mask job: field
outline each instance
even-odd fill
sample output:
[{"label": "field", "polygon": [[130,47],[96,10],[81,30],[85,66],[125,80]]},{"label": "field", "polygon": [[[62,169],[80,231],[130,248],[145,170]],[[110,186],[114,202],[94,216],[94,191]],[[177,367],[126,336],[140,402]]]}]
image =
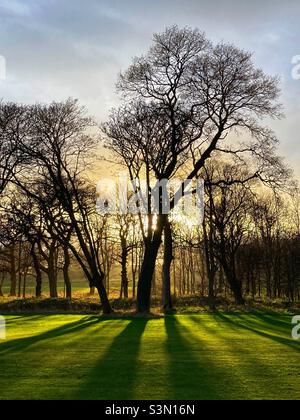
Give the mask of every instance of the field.
[{"label": "field", "polygon": [[[83,275],[80,269],[76,265],[70,268],[70,274],[72,281],[72,293],[74,297],[78,297],[87,296],[90,290],[89,285],[87,279]],[[120,294],[120,288],[121,276],[119,266],[113,267],[109,290],[110,292],[110,297],[117,298]],[[36,277],[28,276],[26,283],[26,297],[31,297],[35,296],[36,282]],[[60,271],[58,275],[57,285],[58,295],[63,298],[65,295],[65,287],[62,273]],[[43,273],[42,293],[44,297],[49,296],[49,282],[46,275]],[[8,297],[10,290],[10,277],[6,275],[3,287],[3,294]],[[21,287],[21,293],[23,296],[23,281]],[[132,287],[128,287],[131,294],[132,292]]]},{"label": "field", "polygon": [[[71,271],[70,269],[70,273],[72,280],[72,289],[75,294],[78,292],[79,293],[85,294],[89,292],[89,286],[87,280],[83,276],[79,270],[73,267]],[[34,277],[28,276],[26,283],[26,296],[35,296],[36,281]],[[58,277],[57,286],[58,292],[60,296],[64,296],[65,288],[62,273],[59,273]],[[43,295],[49,295],[49,282],[46,276],[43,273],[43,283],[42,287]],[[3,288],[3,293],[7,296],[10,290],[10,277],[6,276]],[[22,283],[21,288],[21,293],[22,291],[23,285]]]},{"label": "field", "polygon": [[131,318],[125,319],[107,319],[93,316],[71,315],[7,315],[7,341],[0,343],[0,399],[182,399],[300,399],[300,342],[291,340],[291,317],[286,315],[273,315],[265,313],[241,314],[220,313],[213,314],[172,316],[146,319]]}]

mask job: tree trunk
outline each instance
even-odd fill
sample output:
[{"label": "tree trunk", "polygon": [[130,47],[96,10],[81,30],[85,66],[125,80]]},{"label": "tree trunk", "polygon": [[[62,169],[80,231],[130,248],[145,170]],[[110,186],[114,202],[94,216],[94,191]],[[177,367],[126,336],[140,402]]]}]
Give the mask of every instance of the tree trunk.
[{"label": "tree trunk", "polygon": [[138,247],[136,246],[135,245],[132,249],[131,259],[132,273],[132,295],[135,300],[136,294],[136,280],[138,268],[139,258],[138,251]]},{"label": "tree trunk", "polygon": [[205,256],[206,266],[209,284],[208,288],[209,290],[209,306],[211,310],[216,310],[216,303],[215,284],[215,280],[217,272],[217,268],[215,259],[215,255],[213,245],[212,228],[213,230],[212,220],[210,216],[209,234],[205,225],[205,220],[203,224],[204,240]]},{"label": "tree trunk", "polygon": [[39,259],[35,251],[35,245],[36,244],[32,243],[31,250],[31,255],[35,272],[36,274],[36,297],[39,298],[42,296],[42,272],[40,266]]},{"label": "tree trunk", "polygon": [[162,296],[163,308],[165,311],[169,311],[173,309],[173,306],[171,290],[171,267],[173,259],[173,243],[171,225],[168,219],[166,222],[164,233],[164,256],[163,273]]},{"label": "tree trunk", "polygon": [[105,315],[109,315],[113,313],[104,285],[104,274],[100,273],[99,272],[95,267],[94,269],[93,276],[91,280],[91,287],[95,287],[97,289],[102,305],[103,312]]},{"label": "tree trunk", "polygon": [[3,292],[3,288],[5,277],[5,273],[2,273],[2,275],[0,279],[0,297],[3,297],[4,296]]},{"label": "tree trunk", "polygon": [[209,281],[209,306],[211,310],[216,310],[216,304],[215,285],[215,273],[210,271],[208,275]]},{"label": "tree trunk", "polygon": [[49,284],[50,294],[50,298],[56,298],[58,297],[57,286],[57,269],[55,265],[55,257],[56,245],[52,245],[49,253],[48,268],[48,274]]},{"label": "tree trunk", "polygon": [[90,289],[96,288],[98,292],[102,306],[104,314],[110,314],[114,312],[110,304],[107,292],[104,285],[105,275],[102,270],[98,267],[96,255],[91,255],[91,253],[87,246],[81,231],[74,216],[72,217],[76,233],[82,250],[87,262],[89,268],[88,270],[86,266],[82,259],[80,258],[78,253],[74,253],[77,259],[84,271],[90,283]]},{"label": "tree trunk", "polygon": [[236,275],[227,265],[226,268],[224,267],[225,274],[226,276],[232,292],[234,296],[236,304],[239,305],[245,305],[245,300],[243,296],[242,289],[242,287],[236,276]]},{"label": "tree trunk", "polygon": [[26,292],[27,282],[27,278],[28,270],[26,270],[25,274],[24,272],[23,283],[23,299],[26,299]]},{"label": "tree trunk", "polygon": [[236,274],[235,259],[235,254],[231,253],[228,256],[226,253],[226,244],[224,240],[221,241],[219,261],[223,268],[227,281],[234,296],[237,305],[245,305],[245,301],[243,296],[242,287],[242,283],[238,279]]},{"label": "tree trunk", "polygon": [[129,296],[128,289],[129,282],[128,281],[127,262],[128,258],[128,250],[127,246],[126,239],[123,239],[121,242],[122,249],[121,262],[121,296],[122,298],[122,294],[126,300]]},{"label": "tree trunk", "polygon": [[14,297],[16,296],[17,282],[16,265],[15,252],[15,245],[12,245],[10,248],[10,272],[11,280],[10,297]]},{"label": "tree trunk", "polygon": [[22,250],[21,243],[19,243],[18,250],[18,285],[18,297],[21,298],[22,279]]},{"label": "tree trunk", "polygon": [[68,248],[67,246],[64,246],[64,259],[63,274],[66,291],[66,297],[67,299],[71,299],[72,297],[72,287],[70,278],[69,274],[69,270],[71,262],[71,261]]},{"label": "tree trunk", "polygon": [[57,279],[56,275],[53,270],[50,270],[48,274],[49,286],[50,294],[50,298],[54,299],[58,298],[57,283]]},{"label": "tree trunk", "polygon": [[151,304],[151,299],[152,281],[154,276],[157,258],[158,254],[162,241],[162,235],[164,227],[165,221],[165,216],[159,215],[157,218],[157,226],[152,238],[146,242],[145,251],[138,284],[137,303],[137,309],[138,313],[143,314],[147,314],[150,312]]},{"label": "tree trunk", "polygon": [[108,315],[113,313],[113,310],[110,304],[106,290],[104,284],[105,276],[101,268],[98,268],[97,259],[95,256],[91,256],[88,250],[85,242],[79,229],[77,237],[78,237],[80,244],[82,250],[86,259],[86,262],[84,262],[75,249],[72,250],[74,255],[79,263],[85,274],[89,282],[90,291],[97,289],[99,295],[103,310],[104,314]]}]

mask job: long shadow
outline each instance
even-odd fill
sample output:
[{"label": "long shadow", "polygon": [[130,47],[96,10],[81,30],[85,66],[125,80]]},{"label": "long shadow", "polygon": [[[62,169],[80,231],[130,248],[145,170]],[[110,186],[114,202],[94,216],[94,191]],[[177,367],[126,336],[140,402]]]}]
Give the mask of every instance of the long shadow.
[{"label": "long shadow", "polygon": [[[267,383],[273,380],[276,376],[276,371],[273,366],[268,364],[257,351],[255,346],[249,347],[244,341],[242,332],[244,331],[239,327],[233,329],[231,323],[227,329],[224,321],[218,320],[218,329],[215,328],[212,323],[206,322],[201,323],[201,328],[205,330],[214,341],[218,349],[222,349],[225,355],[230,357],[228,364],[234,360],[234,373],[236,377],[236,382],[240,384],[240,388],[243,389],[245,397],[252,399],[266,398],[266,393],[271,391],[265,388]],[[195,325],[195,327],[199,327],[200,318],[196,316],[191,316],[190,319]],[[230,335],[234,332],[234,336]]]},{"label": "long shadow", "polygon": [[[235,320],[231,317],[229,317],[220,312],[216,312],[215,316],[227,323],[232,325],[235,329],[240,328],[253,333],[260,336],[278,343],[285,346],[292,348],[294,350],[300,351],[300,343],[292,340],[292,338],[287,338],[279,336],[269,332],[262,331],[263,325],[251,325],[251,321],[247,321],[244,316],[237,314],[234,316]],[[262,318],[261,319],[271,330],[276,331],[276,322],[274,325],[273,319]],[[259,315],[255,316],[259,319]]]},{"label": "long shadow", "polygon": [[[200,339],[198,336],[192,339],[191,331],[179,322],[176,317],[168,316],[165,319],[165,326],[168,337],[166,347],[169,359],[170,381],[171,392],[174,400],[216,400],[230,398],[230,394],[227,394],[227,391],[223,389],[221,394],[218,384],[224,380],[224,371],[214,364],[213,355],[209,354],[210,350],[207,347],[205,341]],[[226,378],[231,382],[233,378]]]},{"label": "long shadow", "polygon": [[[87,316],[75,322],[71,322],[67,324],[30,337],[13,340],[0,345],[0,364],[5,365],[5,369],[0,373],[0,400],[2,395],[10,395],[6,389],[18,387],[22,391],[15,397],[22,399],[46,399],[50,398],[67,399],[77,383],[81,381],[82,373],[86,371],[86,367],[98,351],[93,352],[93,345],[99,335],[103,340],[105,346],[105,336],[112,324],[111,319]],[[120,320],[115,320],[112,325],[120,325]],[[57,387],[57,392],[46,387]],[[69,384],[62,387],[63,383]]]},{"label": "long shadow", "polygon": [[10,314],[11,313],[4,314],[2,313],[1,315],[7,318],[7,321],[16,321],[16,320],[20,321],[28,318],[33,319],[38,318],[42,316],[42,314],[21,314],[23,313],[17,314],[14,313]]},{"label": "long shadow", "polygon": [[82,330],[95,324],[97,324],[105,320],[97,317],[91,317],[89,316],[74,322],[66,324],[60,327],[52,329],[37,335],[8,341],[0,344],[0,356],[8,352],[20,352],[25,350],[29,348],[46,340],[52,339],[71,334],[79,332]]},{"label": "long shadow", "polygon": [[280,329],[285,332],[286,330],[291,328],[291,321],[292,315],[286,315],[274,314],[270,314],[262,312],[258,312],[254,314],[252,314],[252,318],[258,320],[262,321],[267,324],[272,329],[276,329],[277,332]]},{"label": "long shadow", "polygon": [[81,385],[79,390],[74,397],[74,399],[85,400],[127,400],[134,399],[135,390],[134,390],[138,367],[138,361],[142,337],[148,323],[148,319],[133,319],[114,340],[110,347],[106,351],[103,357],[93,366],[85,380]]},{"label": "long shadow", "polygon": [[17,325],[18,327],[20,323],[23,323],[27,321],[28,320],[33,320],[35,321],[41,319],[45,317],[45,313],[44,315],[40,314],[41,315],[35,314],[36,315],[30,314],[20,314],[19,316],[14,314],[15,315],[5,314],[0,314],[5,317],[6,322],[6,326]]}]

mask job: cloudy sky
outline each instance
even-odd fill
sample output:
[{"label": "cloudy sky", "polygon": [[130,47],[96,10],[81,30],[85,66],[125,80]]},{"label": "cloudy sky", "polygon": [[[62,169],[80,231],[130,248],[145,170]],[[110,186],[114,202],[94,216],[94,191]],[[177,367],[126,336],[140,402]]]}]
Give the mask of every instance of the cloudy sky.
[{"label": "cloudy sky", "polygon": [[206,32],[209,38],[216,42],[222,40],[233,42],[238,46],[253,51],[255,63],[271,74],[280,74],[282,81],[282,101],[285,107],[286,118],[279,122],[274,123],[273,127],[281,140],[281,152],[295,169],[296,174],[300,177],[300,81],[292,78],[292,57],[300,54],[300,0],[294,0],[226,0],[122,0],[0,0],[0,55],[5,57],[7,64],[7,80],[0,80],[0,98],[29,103],[64,99],[71,96],[79,99],[99,120],[105,119],[109,110],[117,101],[114,85],[119,72],[127,67],[133,56],[143,54],[151,42],[153,32],[163,31],[166,26],[174,24],[197,27]]}]

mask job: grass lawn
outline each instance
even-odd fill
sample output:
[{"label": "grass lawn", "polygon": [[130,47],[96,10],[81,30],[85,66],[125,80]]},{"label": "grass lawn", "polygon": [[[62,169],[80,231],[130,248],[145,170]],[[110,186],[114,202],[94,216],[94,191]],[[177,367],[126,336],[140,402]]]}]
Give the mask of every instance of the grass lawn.
[{"label": "grass lawn", "polygon": [[291,340],[291,317],[282,315],[254,314],[217,314],[175,316],[153,319],[108,319],[91,316],[69,315],[7,315],[7,341],[0,343],[0,399],[203,399],[300,399],[300,342]]}]

